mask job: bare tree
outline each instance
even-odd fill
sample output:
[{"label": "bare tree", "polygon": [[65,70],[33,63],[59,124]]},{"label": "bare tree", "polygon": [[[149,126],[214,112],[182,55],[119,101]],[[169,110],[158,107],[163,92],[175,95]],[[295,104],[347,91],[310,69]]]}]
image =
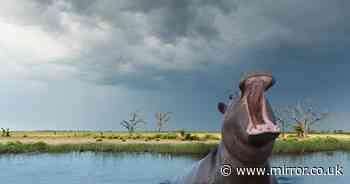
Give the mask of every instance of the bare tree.
[{"label": "bare tree", "polygon": [[274,112],[277,123],[280,125],[281,131],[281,135],[284,139],[286,136],[286,132],[290,122],[288,107],[280,106],[278,106],[274,108]]},{"label": "bare tree", "polygon": [[310,100],[299,100],[296,105],[288,108],[289,114],[290,114],[290,118],[296,122],[297,123],[296,128],[301,130],[302,132],[303,133],[299,136],[306,137],[307,137],[312,128],[313,125],[317,122],[318,122],[328,116],[330,114],[327,112],[323,112],[317,109],[316,108],[311,102],[310,104]]},{"label": "bare tree", "polygon": [[10,137],[10,129],[8,127],[6,130],[6,137]]},{"label": "bare tree", "polygon": [[3,128],[1,128],[2,131],[2,135],[0,136],[6,136],[6,130]]},{"label": "bare tree", "polygon": [[167,124],[170,119],[170,116],[171,112],[156,112],[155,114],[156,122],[156,126],[158,130],[159,133],[163,127]]},{"label": "bare tree", "polygon": [[8,128],[4,129],[6,128],[1,128],[1,132],[2,132],[1,136],[11,137],[10,136],[10,129]]},{"label": "bare tree", "polygon": [[131,120],[123,120],[119,123],[125,128],[126,128],[130,135],[134,132],[138,125],[142,124],[146,124],[146,120],[145,122],[138,112],[134,112],[130,113],[131,118],[129,119]]}]

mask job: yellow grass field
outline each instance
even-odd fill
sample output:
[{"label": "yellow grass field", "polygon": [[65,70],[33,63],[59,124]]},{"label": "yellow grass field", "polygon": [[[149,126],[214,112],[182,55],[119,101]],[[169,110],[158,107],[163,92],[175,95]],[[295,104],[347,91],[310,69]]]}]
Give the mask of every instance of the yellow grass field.
[{"label": "yellow grass field", "polygon": [[[123,132],[115,131],[117,132],[109,131],[13,131],[15,132],[11,132],[11,137],[17,138],[20,137],[29,137],[33,138],[35,137],[39,138],[44,137],[48,138],[55,137],[69,138],[80,137],[90,137],[92,138],[97,136],[101,136],[101,135],[106,137],[111,136],[127,136],[130,134],[127,132]],[[150,136],[166,134],[172,133],[179,134],[178,132],[136,132],[132,135]],[[200,137],[202,137],[209,134],[209,135],[213,135],[218,137],[221,138],[221,134],[218,132],[215,133],[211,132],[186,132]]]},{"label": "yellow grass field", "polygon": [[[221,138],[220,132],[186,132],[186,134],[189,134],[196,139],[186,139],[182,138],[181,133],[177,132],[136,132],[131,136],[126,132],[117,132],[107,131],[103,132],[91,131],[15,131],[10,133],[11,137],[0,137],[0,144],[8,141],[20,141],[25,143],[29,143],[39,141],[43,141],[49,144],[72,143],[89,143],[94,142],[117,143],[123,142],[124,143],[155,143],[153,142],[162,143],[176,143],[193,142],[214,143],[218,142]],[[325,137],[335,138],[339,140],[343,140],[350,141],[350,134],[310,134],[307,139],[314,138],[327,138]],[[293,138],[302,140],[304,138],[299,138],[294,135],[296,134],[286,134],[287,139]],[[176,137],[171,138],[167,137],[167,135],[172,135]],[[283,138],[279,137],[279,141]]]},{"label": "yellow grass field", "polygon": [[[126,132],[107,132],[73,131],[19,131],[15,132],[11,132],[10,136],[0,136],[0,153],[17,153],[40,152],[93,151],[114,152],[150,152],[176,154],[206,154],[218,144],[221,137],[219,132],[140,132],[130,135]],[[277,154],[280,153],[299,153],[323,151],[336,151],[334,150],[350,151],[350,134],[312,134],[306,138],[300,138],[293,134],[287,134],[285,138],[279,137],[275,143],[273,152]]]}]

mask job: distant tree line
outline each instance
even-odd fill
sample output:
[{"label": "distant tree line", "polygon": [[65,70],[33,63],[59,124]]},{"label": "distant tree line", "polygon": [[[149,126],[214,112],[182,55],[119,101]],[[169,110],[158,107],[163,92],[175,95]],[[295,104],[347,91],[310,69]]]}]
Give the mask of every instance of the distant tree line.
[{"label": "distant tree line", "polygon": [[[140,112],[139,111],[135,111],[130,113],[130,117],[129,119],[125,119],[120,122],[120,125],[128,131],[130,135],[134,133],[137,128],[139,128],[140,125],[144,125],[148,123],[143,119],[143,118]],[[158,132],[161,132],[165,127],[168,123],[171,117],[172,112],[156,112],[155,115],[155,125]]]},{"label": "distant tree line", "polygon": [[10,129],[8,128],[4,129],[6,128],[1,128],[1,133],[2,131],[1,136],[4,137],[10,137]]},{"label": "distant tree line", "polygon": [[[330,115],[330,113],[319,109],[313,104],[311,100],[305,99],[297,101],[294,105],[278,106],[273,109],[275,116],[276,121],[280,126],[281,136],[286,138],[286,133],[288,130],[292,130],[300,137],[307,137],[317,123],[324,119]],[[130,113],[130,118],[120,121],[121,126],[127,130],[129,134],[133,134],[137,128],[148,123],[143,119],[143,118],[139,111],[137,111]],[[172,112],[155,112],[155,123],[156,131],[161,132],[168,125],[171,118]],[[230,100],[239,100],[239,93],[235,93],[234,95],[230,95]],[[342,132],[341,130],[336,132]]]},{"label": "distant tree line", "polygon": [[279,107],[274,108],[275,115],[276,117],[276,121],[280,124],[281,132],[281,137],[285,137],[287,129],[290,128],[296,132],[298,137],[307,137],[317,123],[329,116],[330,114],[329,112],[321,111],[320,109],[316,108],[314,104],[309,100],[299,100],[296,104],[287,106]]}]

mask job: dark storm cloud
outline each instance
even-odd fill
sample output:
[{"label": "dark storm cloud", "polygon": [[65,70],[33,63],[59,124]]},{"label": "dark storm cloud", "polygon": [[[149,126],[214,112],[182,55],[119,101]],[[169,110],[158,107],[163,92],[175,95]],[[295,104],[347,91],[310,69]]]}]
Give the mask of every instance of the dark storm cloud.
[{"label": "dark storm cloud", "polygon": [[[331,60],[332,56],[344,54],[344,48],[348,48],[350,41],[346,33],[350,31],[350,25],[347,21],[350,15],[346,10],[349,5],[348,1],[304,1],[300,0],[292,1],[236,1],[222,0],[218,1],[202,0],[153,0],[115,1],[77,0],[73,1],[65,0],[63,1],[36,1],[34,7],[36,11],[28,11],[34,15],[29,17],[27,22],[39,25],[56,35],[68,35],[68,39],[81,43],[81,54],[72,62],[81,72],[80,76],[82,80],[94,81],[99,84],[112,85],[125,85],[131,87],[153,88],[159,86],[186,80],[189,85],[196,85],[196,76],[205,77],[211,76],[210,72],[217,72],[224,69],[240,70],[242,64],[263,65],[262,59],[277,63],[285,61],[312,62],[316,60]],[[73,26],[77,26],[75,36],[72,32]],[[102,40],[99,35],[107,35]],[[212,82],[223,79],[215,78]],[[41,17],[38,21],[35,17]]]},{"label": "dark storm cloud", "polygon": [[[66,127],[119,129],[115,121],[127,116],[127,113],[143,106],[151,122],[154,112],[160,110],[171,111],[175,114],[172,129],[217,130],[221,127],[217,120],[221,117],[215,110],[218,101],[227,101],[229,94],[238,89],[237,84],[241,74],[249,70],[271,70],[277,78],[276,86],[270,91],[272,104],[290,104],[303,97],[315,97],[321,106],[329,107],[332,111],[348,112],[350,88],[346,85],[348,77],[349,41],[350,24],[346,21],[350,18],[349,1],[341,0],[287,0],[283,1],[267,0],[121,0],[38,0],[32,1],[21,0],[17,1],[2,1],[0,8],[0,50],[0,59],[2,63],[0,70],[1,85],[0,100],[8,104],[3,106],[3,121],[16,128]],[[58,119],[57,112],[61,113]]]},{"label": "dark storm cloud", "polygon": [[[171,0],[137,0],[133,1],[74,1],[72,2],[74,10],[86,15],[93,15],[102,17],[107,20],[114,23],[115,26],[120,26],[120,23],[128,20],[120,20],[120,14],[127,13],[142,14],[146,16],[148,22],[152,27],[152,31],[165,42],[170,43],[175,43],[177,38],[182,37],[201,36],[205,38],[215,37],[218,33],[214,25],[212,24],[217,13],[222,13],[226,14],[236,10],[236,5],[235,1],[222,0],[216,1],[204,0],[206,1],[190,0],[179,0],[175,1]],[[212,10],[217,11],[211,13]]]},{"label": "dark storm cloud", "polygon": [[[95,48],[95,62],[103,63],[102,68],[111,65],[121,63],[119,57],[124,57],[126,61],[134,64],[129,65],[139,71],[128,78],[113,71],[105,71],[101,83],[112,84],[124,83],[127,78],[134,80],[142,79],[144,73],[146,77],[152,81],[152,77],[162,76],[164,72],[160,66],[164,64],[173,69],[182,64],[187,65],[196,72],[198,68],[206,68],[212,63],[221,63],[223,67],[235,63],[241,63],[247,60],[254,60],[258,63],[258,58],[263,57],[272,59],[276,62],[281,62],[292,59],[305,60],[326,54],[338,54],[341,49],[348,46],[350,42],[346,34],[350,30],[350,25],[346,22],[350,14],[346,9],[347,5],[346,1],[269,1],[188,1],[184,0],[174,1],[72,1],[72,11],[88,17],[99,17],[112,24],[116,31],[111,35],[123,34],[127,39],[124,46],[135,44],[141,46],[127,48],[130,53],[120,53],[113,56],[113,49],[117,49],[122,46],[117,38],[106,45]],[[166,47],[168,43],[173,47],[166,53],[152,53],[158,50],[147,50],[147,45],[143,42],[145,37],[153,37],[159,40],[159,48]],[[150,64],[139,61],[131,55],[137,55],[144,52],[159,56],[148,58],[146,53],[145,60],[150,59]],[[179,59],[180,49],[191,49],[189,55]],[[136,20],[135,15],[140,15],[142,20]],[[181,39],[187,39],[186,43],[181,43]],[[180,59],[186,60],[179,64]]]}]

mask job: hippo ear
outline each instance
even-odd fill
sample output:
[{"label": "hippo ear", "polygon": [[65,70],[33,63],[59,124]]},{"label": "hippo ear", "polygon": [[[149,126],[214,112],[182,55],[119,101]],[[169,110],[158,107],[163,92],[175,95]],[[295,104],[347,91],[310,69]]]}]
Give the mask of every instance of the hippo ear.
[{"label": "hippo ear", "polygon": [[226,104],[222,103],[224,102],[220,102],[218,103],[218,107],[219,113],[220,111],[223,115],[225,112],[227,107]]}]

